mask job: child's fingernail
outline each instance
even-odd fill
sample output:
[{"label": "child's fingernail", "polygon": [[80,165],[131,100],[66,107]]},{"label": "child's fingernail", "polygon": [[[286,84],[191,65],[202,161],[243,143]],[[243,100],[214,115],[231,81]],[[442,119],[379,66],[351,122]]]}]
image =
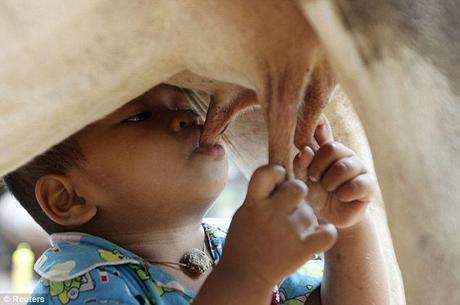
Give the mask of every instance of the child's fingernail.
[{"label": "child's fingernail", "polygon": [[309,176],[309,179],[314,182],[317,182],[319,180],[317,178],[313,176]]}]

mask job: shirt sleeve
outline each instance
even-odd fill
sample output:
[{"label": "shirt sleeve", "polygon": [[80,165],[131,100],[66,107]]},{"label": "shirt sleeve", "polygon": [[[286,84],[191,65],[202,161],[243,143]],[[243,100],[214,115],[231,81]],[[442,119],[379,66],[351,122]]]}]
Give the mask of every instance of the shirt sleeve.
[{"label": "shirt sleeve", "polygon": [[[111,304],[130,305],[151,304],[145,297],[130,286],[126,278],[114,267],[96,268],[80,276],[64,281],[54,281],[42,279],[37,283],[32,296],[36,298],[45,298],[44,304],[55,305],[72,305]],[[39,304],[30,302],[29,305],[34,305]]]},{"label": "shirt sleeve", "polygon": [[320,287],[322,281],[324,268],[324,263],[323,258],[319,257],[309,261],[300,268],[294,273],[282,281],[279,286],[279,291],[281,304],[288,305],[297,305],[304,304],[313,291]]}]

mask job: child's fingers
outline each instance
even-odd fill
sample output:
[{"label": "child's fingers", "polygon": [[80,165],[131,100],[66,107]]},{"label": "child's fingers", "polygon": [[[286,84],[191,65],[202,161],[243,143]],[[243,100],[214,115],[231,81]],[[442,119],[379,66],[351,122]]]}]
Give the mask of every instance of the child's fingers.
[{"label": "child's fingers", "polygon": [[332,129],[328,120],[324,114],[321,114],[318,124],[315,130],[314,137],[320,146],[324,145],[325,144],[334,140],[333,137]]},{"label": "child's fingers", "polygon": [[324,172],[331,164],[340,159],[350,157],[354,155],[353,151],[348,148],[342,144],[338,142],[329,142],[320,147],[312,161],[309,167],[308,172],[309,179],[315,182],[321,181],[321,177]]},{"label": "child's fingers", "polygon": [[287,213],[293,211],[303,201],[307,194],[307,187],[303,181],[297,180],[290,180],[283,183],[276,189],[271,198],[273,206],[277,209],[283,213]]},{"label": "child's fingers", "polygon": [[307,169],[314,157],[314,153],[312,149],[309,147],[304,147],[295,158],[293,162],[294,164],[294,169],[295,177],[300,180],[305,181],[307,180]]},{"label": "child's fingers", "polygon": [[306,253],[307,251],[313,254],[319,252],[324,252],[330,249],[334,244],[337,239],[337,231],[334,225],[330,224],[322,224],[317,227],[315,231],[306,237],[303,242],[306,249]]},{"label": "child's fingers", "polygon": [[319,151],[317,150],[321,147],[320,146],[317,141],[316,138],[313,137],[313,138],[310,144],[309,145],[309,146],[314,152]]},{"label": "child's fingers", "polygon": [[318,221],[314,212],[310,205],[304,201],[299,205],[297,206],[295,210],[291,212],[288,216],[288,220],[292,228],[302,240],[311,232],[313,228],[317,227]]},{"label": "child's fingers", "polygon": [[309,145],[314,152],[316,152],[320,147],[322,145],[329,142],[333,141],[333,135],[331,127],[329,122],[326,117],[322,113],[315,128],[314,135]]},{"label": "child's fingers", "polygon": [[366,203],[370,201],[373,195],[374,191],[374,185],[373,178],[368,174],[362,174],[345,183],[336,190],[335,193],[337,199],[343,202],[348,202],[359,201],[363,203]]},{"label": "child's fingers", "polygon": [[260,167],[254,172],[248,185],[247,201],[257,201],[267,199],[275,189],[279,185],[285,180],[286,172],[282,166],[278,165],[266,165],[261,167]]},{"label": "child's fingers", "polygon": [[366,172],[366,170],[364,166],[360,160],[355,156],[340,159],[333,163],[326,171],[323,175],[320,182],[321,185],[326,191],[331,192],[333,191],[341,185],[355,177]]}]

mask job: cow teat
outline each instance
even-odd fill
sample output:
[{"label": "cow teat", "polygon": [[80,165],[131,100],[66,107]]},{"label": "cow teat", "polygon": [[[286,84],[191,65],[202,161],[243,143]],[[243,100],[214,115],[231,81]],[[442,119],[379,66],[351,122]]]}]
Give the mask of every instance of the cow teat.
[{"label": "cow teat", "polygon": [[220,92],[212,96],[206,117],[206,119],[200,139],[200,145],[212,145],[216,143],[218,139],[225,131],[231,122],[239,113],[252,106],[256,105],[257,101],[256,95],[253,91],[237,86],[223,92]]}]

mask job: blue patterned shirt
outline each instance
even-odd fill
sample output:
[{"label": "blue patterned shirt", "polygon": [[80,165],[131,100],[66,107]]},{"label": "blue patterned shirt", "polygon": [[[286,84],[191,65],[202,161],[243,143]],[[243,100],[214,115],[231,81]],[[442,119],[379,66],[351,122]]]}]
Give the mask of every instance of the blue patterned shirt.
[{"label": "blue patterned shirt", "polygon": [[[83,233],[73,232],[51,234],[51,245],[36,262],[35,271],[42,277],[35,288],[33,295],[41,296],[46,295],[50,305],[105,304],[113,304],[136,305],[142,304],[171,305],[181,305],[190,304],[197,294],[170,274],[133,253],[102,238]],[[295,273],[285,279],[275,289],[272,304],[296,305],[304,303],[312,291],[319,287],[323,272],[323,261],[318,258],[308,262]],[[206,235],[207,245],[215,265],[218,262],[222,254],[227,230],[220,220],[206,219],[202,225]]]}]

